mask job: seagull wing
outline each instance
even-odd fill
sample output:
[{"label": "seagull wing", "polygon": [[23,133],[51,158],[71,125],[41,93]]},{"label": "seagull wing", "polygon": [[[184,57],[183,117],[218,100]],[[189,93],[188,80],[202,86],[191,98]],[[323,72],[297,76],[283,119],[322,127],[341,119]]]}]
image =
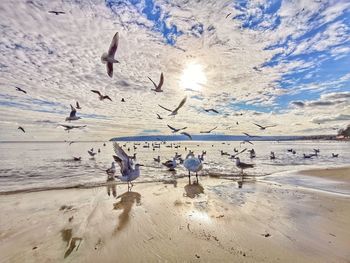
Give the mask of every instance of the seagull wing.
[{"label": "seagull wing", "polygon": [[175,128],[167,124],[167,125],[171,130],[175,132],[179,130]]},{"label": "seagull wing", "polygon": [[157,89],[160,90],[161,90],[161,88],[164,82],[164,77],[163,73],[161,73],[160,78],[159,85],[158,83]]},{"label": "seagull wing", "polygon": [[122,174],[128,174],[130,171],[132,167],[131,166],[130,158],[129,157],[119,145],[115,142],[113,145],[113,146],[116,156],[113,156],[114,158],[118,163],[120,165]]},{"label": "seagull wing", "polygon": [[253,124],[261,128],[265,128],[264,127],[258,124],[254,123]]},{"label": "seagull wing", "polygon": [[188,133],[186,132],[182,132],[180,133],[190,138],[190,140],[192,140],[192,136]]},{"label": "seagull wing", "polygon": [[113,63],[107,62],[106,65],[107,72],[108,76],[112,78],[113,76]]},{"label": "seagull wing", "polygon": [[226,15],[225,19],[226,19],[232,14],[230,13]]},{"label": "seagull wing", "polygon": [[210,130],[210,132],[218,128],[217,126],[215,127],[214,128]]},{"label": "seagull wing", "polygon": [[113,100],[107,95],[106,95],[102,97],[104,98],[102,99],[107,99],[111,101]]},{"label": "seagull wing", "polygon": [[115,54],[117,50],[119,41],[119,33],[117,32],[113,37],[113,38],[110,45],[108,52],[108,56],[114,57]]},{"label": "seagull wing", "polygon": [[270,126],[265,126],[265,128],[276,127],[278,125],[268,125]]},{"label": "seagull wing", "polygon": [[149,77],[148,78],[153,84],[156,90],[158,87],[154,81]]},{"label": "seagull wing", "polygon": [[75,108],[71,105],[70,106],[71,108],[70,117],[75,117],[76,116],[76,112],[77,112]]},{"label": "seagull wing", "polygon": [[102,96],[100,92],[97,90],[91,90],[91,92],[98,94],[100,96]]},{"label": "seagull wing", "polygon": [[250,137],[252,136],[247,133],[243,132],[243,134],[249,137]]},{"label": "seagull wing", "polygon": [[159,107],[163,108],[163,109],[168,111],[171,112],[173,111],[171,110],[166,108],[158,104]]},{"label": "seagull wing", "polygon": [[59,125],[67,129],[71,128],[73,126],[67,125],[63,125],[61,124]]},{"label": "seagull wing", "polygon": [[212,111],[218,114],[219,112],[217,110],[213,109],[212,110]]},{"label": "seagull wing", "polygon": [[162,119],[162,117],[158,114],[157,113],[158,119]]},{"label": "seagull wing", "polygon": [[80,108],[79,102],[77,100],[76,102],[76,107],[79,108]]},{"label": "seagull wing", "polygon": [[244,152],[248,149],[246,148],[237,153],[231,156],[234,157],[235,157]]},{"label": "seagull wing", "polygon": [[185,98],[183,99],[182,100],[178,106],[174,111],[175,112],[179,110],[185,103],[187,99],[187,97],[183,97]]}]

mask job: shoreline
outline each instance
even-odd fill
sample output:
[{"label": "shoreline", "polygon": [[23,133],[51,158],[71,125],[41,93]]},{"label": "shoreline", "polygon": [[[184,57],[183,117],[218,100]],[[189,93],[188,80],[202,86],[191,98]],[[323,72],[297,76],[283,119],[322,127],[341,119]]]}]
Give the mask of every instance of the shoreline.
[{"label": "shoreline", "polygon": [[66,260],[70,262],[150,262],[154,261],[207,262],[217,261],[224,262],[347,262],[350,256],[347,245],[350,241],[350,198],[267,182],[262,183],[249,177],[239,189],[237,181],[207,177],[199,177],[199,184],[188,184],[188,178],[176,179],[172,182],[136,183],[131,192],[127,192],[127,186],[116,182],[108,183],[104,186],[85,189],[78,188],[25,193],[20,193],[13,195],[0,195],[0,202],[3,214],[0,226],[0,251],[4,262],[28,262],[59,261]]}]

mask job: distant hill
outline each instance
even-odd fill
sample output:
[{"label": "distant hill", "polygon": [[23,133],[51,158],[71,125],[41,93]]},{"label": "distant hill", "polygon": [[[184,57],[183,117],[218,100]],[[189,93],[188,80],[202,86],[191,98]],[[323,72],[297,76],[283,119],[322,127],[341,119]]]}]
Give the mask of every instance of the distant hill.
[{"label": "distant hill", "polygon": [[[208,134],[206,135],[191,135],[194,141],[241,141],[245,140],[256,141],[280,141],[303,140],[332,140],[336,139],[336,135],[326,135],[304,136],[263,136],[259,138],[250,138],[246,136],[228,135],[214,135]],[[109,140],[111,141],[190,141],[189,138],[183,135],[149,135],[147,136],[138,136],[120,137],[116,137]]]}]

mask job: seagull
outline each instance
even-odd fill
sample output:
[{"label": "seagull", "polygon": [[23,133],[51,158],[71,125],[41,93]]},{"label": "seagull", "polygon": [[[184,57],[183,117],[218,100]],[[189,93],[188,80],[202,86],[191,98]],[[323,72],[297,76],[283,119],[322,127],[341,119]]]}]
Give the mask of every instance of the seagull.
[{"label": "seagull", "polygon": [[265,130],[265,129],[270,127],[274,127],[277,125],[264,126],[254,123],[253,124],[255,125],[259,127],[260,127],[261,130]]},{"label": "seagull", "polygon": [[174,171],[177,165],[176,161],[176,157],[172,157],[174,158],[171,160],[169,160],[163,163],[162,164],[167,167],[170,171]]},{"label": "seagull", "polygon": [[101,59],[102,63],[106,64],[107,68],[107,72],[108,76],[112,78],[113,76],[113,63],[119,63],[119,61],[114,58],[116,52],[118,47],[119,37],[118,31],[114,36],[112,40],[109,48],[108,53],[103,53],[101,57]]},{"label": "seagull", "polygon": [[71,105],[70,104],[71,109],[70,116],[66,118],[66,121],[72,121],[77,120],[82,118],[80,117],[76,117],[76,112],[77,112],[75,108]]},{"label": "seagull", "polygon": [[106,170],[107,175],[112,176],[116,173],[116,171],[115,162],[112,162],[111,165],[111,167]]},{"label": "seagull", "polygon": [[272,150],[270,153],[270,159],[273,160],[276,158],[275,155],[275,154]]},{"label": "seagull", "polygon": [[192,139],[192,137],[189,133],[185,132],[181,132],[181,134],[187,136],[191,141]]},{"label": "seagull", "polygon": [[124,98],[123,99],[122,97],[121,102],[126,102]]},{"label": "seagull", "polygon": [[76,101],[76,109],[80,109],[78,110],[82,109],[80,106],[78,101]]},{"label": "seagull", "polygon": [[169,125],[167,125],[172,131],[172,133],[175,133],[182,130],[187,129],[187,127],[180,128],[178,129],[173,127]]},{"label": "seagull", "polygon": [[105,99],[107,99],[111,101],[113,100],[107,95],[102,95],[99,91],[95,90],[92,90],[90,91],[99,95],[99,99],[102,101]]},{"label": "seagull", "polygon": [[191,183],[190,174],[191,172],[195,172],[196,174],[196,179],[198,184],[198,173],[201,169],[202,171],[203,165],[200,156],[196,157],[194,156],[193,152],[190,152],[186,157],[186,158],[183,163],[184,167],[188,170],[189,174],[189,183]]},{"label": "seagull", "polygon": [[163,92],[163,90],[161,89],[164,82],[164,77],[162,72],[160,76],[160,80],[158,84],[158,86],[149,76],[148,78],[153,84],[155,88],[156,89],[152,89],[152,91],[159,92]]},{"label": "seagull", "polygon": [[98,153],[93,152],[93,149],[87,151],[91,157],[93,157]]},{"label": "seagull", "polygon": [[217,129],[217,126],[211,129],[212,130],[204,131],[200,131],[200,133],[210,133],[214,130]]},{"label": "seagull", "polygon": [[176,109],[172,110],[166,108],[158,104],[158,106],[172,113],[168,115],[170,116],[174,116],[177,115],[179,109],[185,104],[187,97],[186,97],[183,99],[182,100]]},{"label": "seagull", "polygon": [[340,155],[338,154],[336,154],[332,153],[332,157],[335,158],[336,158]]},{"label": "seagull", "polygon": [[118,144],[118,143],[114,142],[113,146],[116,155],[113,155],[114,160],[119,164],[120,168],[121,176],[116,177],[122,181],[123,181],[128,183],[128,191],[130,191],[133,185],[132,183],[130,187],[130,182],[136,179],[140,176],[140,166],[144,166],[140,164],[136,164],[133,168],[132,161],[130,158]]},{"label": "seagull", "polygon": [[76,161],[81,161],[81,157],[73,157],[73,160]]},{"label": "seagull", "polygon": [[240,170],[241,168],[241,173],[243,176],[243,170],[250,168],[252,168],[255,166],[252,164],[248,164],[240,161],[239,157],[235,157],[236,161],[236,165]]},{"label": "seagull", "polygon": [[19,87],[15,87],[17,91],[22,92],[26,94],[27,94],[27,92]]},{"label": "seagull", "polygon": [[25,132],[25,131],[23,127],[19,126],[18,129],[22,131],[24,134]]},{"label": "seagull", "polygon": [[61,11],[48,11],[48,13],[51,13],[56,15],[65,14],[65,12]]},{"label": "seagull", "polygon": [[157,119],[162,120],[163,119],[158,113],[157,115]]},{"label": "seagull", "polygon": [[71,130],[77,128],[82,128],[86,127],[86,125],[80,126],[66,125],[59,125],[65,128],[65,130],[69,132],[69,130]]},{"label": "seagull", "polygon": [[153,158],[154,161],[160,163],[160,157],[159,154],[157,158]]},{"label": "seagull", "polygon": [[247,133],[242,133],[245,135],[251,138],[262,138],[259,136],[254,136]]},{"label": "seagull", "polygon": [[230,13],[226,15],[225,19],[226,19],[232,14]]},{"label": "seagull", "polygon": [[309,159],[313,157],[313,155],[307,155],[304,153],[303,155],[304,159]]},{"label": "seagull", "polygon": [[262,70],[255,66],[252,68],[256,71],[261,72]]},{"label": "seagull", "polygon": [[212,108],[210,109],[204,109],[204,111],[209,112],[213,112],[218,114],[220,113],[216,110]]}]

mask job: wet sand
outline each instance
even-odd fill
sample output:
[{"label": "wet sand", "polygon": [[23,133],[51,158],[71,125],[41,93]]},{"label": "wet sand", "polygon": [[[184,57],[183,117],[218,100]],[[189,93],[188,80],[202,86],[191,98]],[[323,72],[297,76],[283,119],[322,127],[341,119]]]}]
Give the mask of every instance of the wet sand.
[{"label": "wet sand", "polygon": [[339,168],[335,168],[321,169],[317,169],[301,171],[300,173],[304,174],[305,175],[320,177],[333,180],[341,181],[345,182],[350,183],[350,167],[343,167]]},{"label": "wet sand", "polygon": [[341,196],[303,189],[287,187],[277,183],[256,181],[252,178],[246,180],[240,189],[235,181],[206,177],[200,179],[200,184],[188,184],[188,179],[183,178],[163,183],[136,184],[131,192],[126,192],[128,186],[111,183],[106,187],[44,191],[0,196],[1,213],[0,226],[0,248],[1,262],[100,262],[349,262],[350,226],[350,196]]}]

